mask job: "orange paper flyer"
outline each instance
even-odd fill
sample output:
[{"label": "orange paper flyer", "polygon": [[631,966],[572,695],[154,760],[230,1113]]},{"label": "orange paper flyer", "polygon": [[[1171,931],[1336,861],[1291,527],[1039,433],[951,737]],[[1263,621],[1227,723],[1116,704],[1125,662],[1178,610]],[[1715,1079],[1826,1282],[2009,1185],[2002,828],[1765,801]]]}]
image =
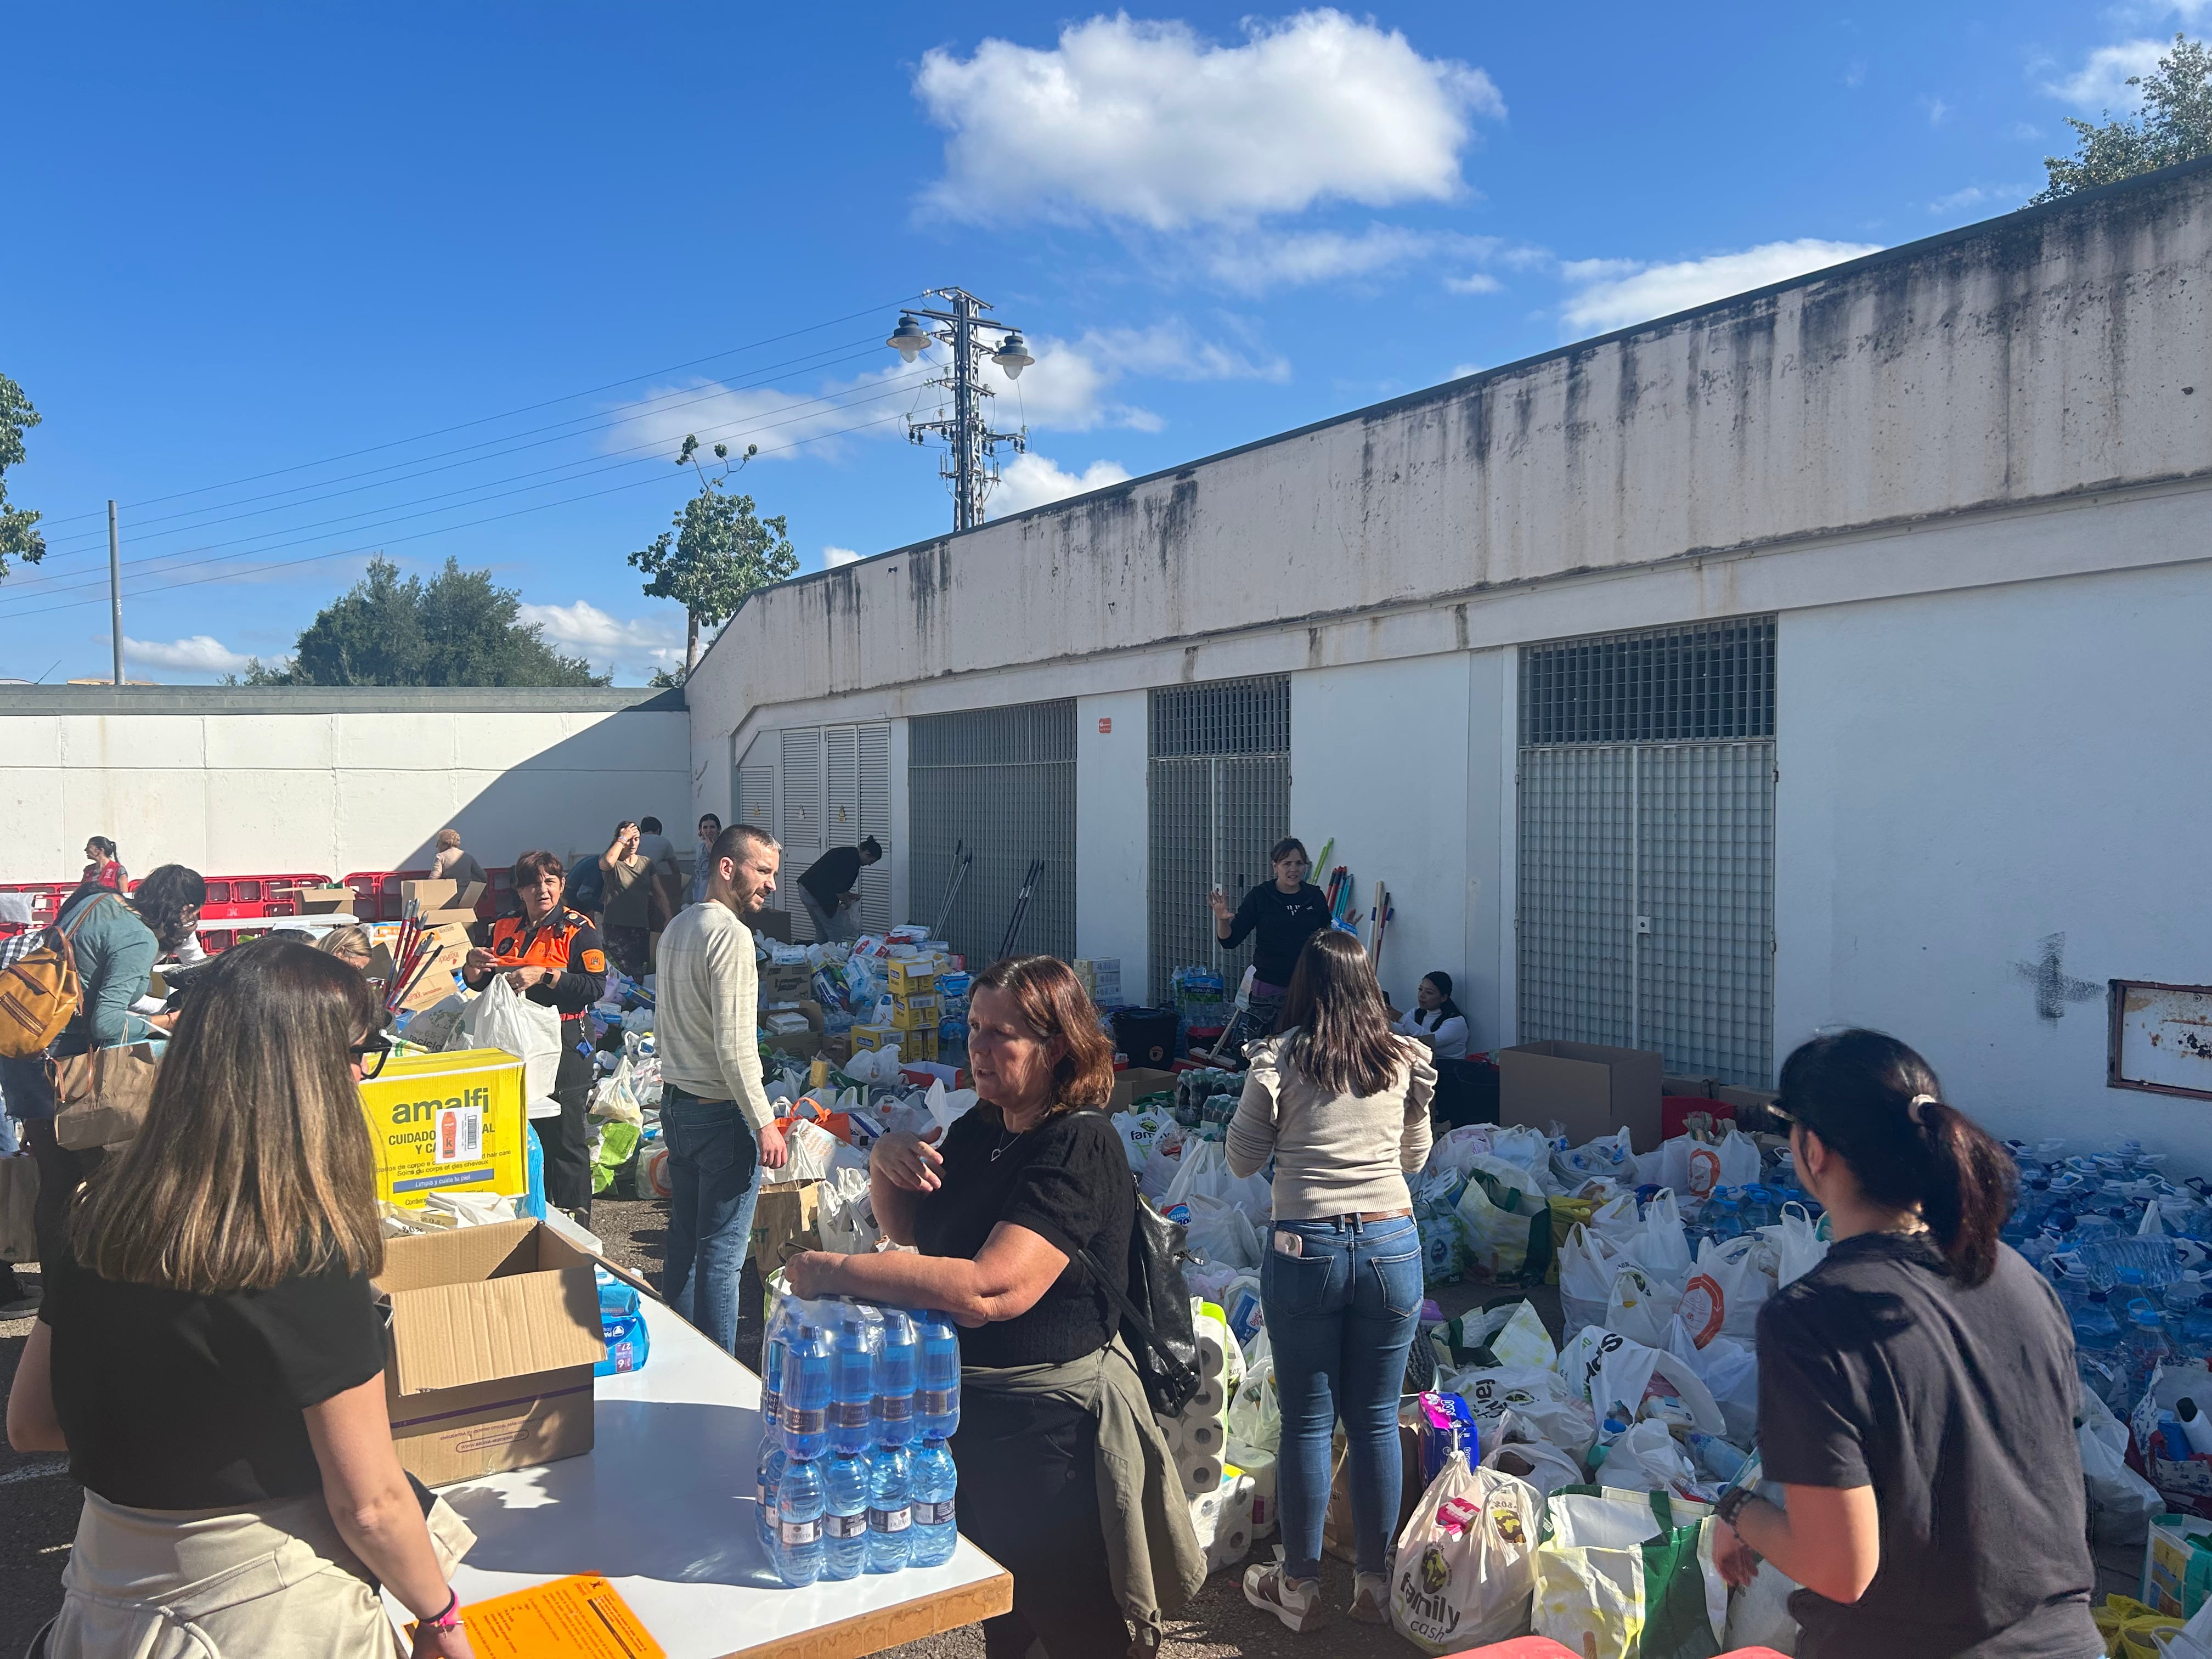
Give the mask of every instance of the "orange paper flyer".
[{"label": "orange paper flyer", "polygon": [[608,1580],[595,1575],[576,1575],[461,1607],[465,1632],[479,1659],[667,1659],[664,1649],[649,1635]]}]

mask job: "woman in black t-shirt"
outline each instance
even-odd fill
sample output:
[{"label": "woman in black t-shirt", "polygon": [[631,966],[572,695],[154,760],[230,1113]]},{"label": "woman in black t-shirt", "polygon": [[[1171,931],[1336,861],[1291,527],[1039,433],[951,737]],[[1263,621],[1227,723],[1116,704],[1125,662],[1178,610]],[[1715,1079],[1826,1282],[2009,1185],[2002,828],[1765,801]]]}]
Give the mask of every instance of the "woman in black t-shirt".
[{"label": "woman in black t-shirt", "polygon": [[390,1659],[393,1638],[375,1588],[379,1582],[421,1620],[413,1654],[464,1659],[471,1653],[420,1506],[392,1449],[384,1394],[384,1337],[369,1282],[384,1259],[370,1142],[356,1085],[382,1061],[381,1011],[361,974],[305,942],[273,937],[226,951],[199,980],[159,1070],[143,1130],[74,1198],[63,1259],[49,1261],[46,1293],[7,1402],[8,1439],[18,1451],[66,1451],[85,1497],[61,1611],[47,1636],[47,1659],[80,1659],[167,1647],[189,1626],[227,1659],[273,1659],[310,1652],[336,1659]]},{"label": "woman in black t-shirt", "polygon": [[1248,1007],[1249,1033],[1254,1042],[1273,1034],[1298,960],[1306,941],[1330,924],[1328,896],[1305,879],[1312,866],[1304,843],[1293,836],[1275,842],[1269,854],[1274,878],[1251,888],[1233,913],[1218,887],[1207,896],[1221,948],[1234,949],[1255,933],[1253,959],[1254,979]]},{"label": "woman in black t-shirt", "polygon": [[1891,1659],[2087,1659],[2103,1648],[2087,1607],[2095,1577],[2085,1542],[2084,1486],[2073,1425],[2078,1395],[2069,1328],[2051,1287],[1996,1235],[2011,1206],[2014,1178],[2008,1155],[1970,1119],[1942,1102],[1936,1075],[1914,1050],[1881,1033],[1851,1030],[1804,1043],[1784,1062],[1777,1109],[1790,1121],[1796,1170],[1830,1215],[1833,1243],[1824,1262],[1773,1296],[1759,1316],[1759,1437],[1765,1478],[1784,1486],[1787,1509],[1737,1489],[1723,1497],[1718,1564],[1733,1583],[1748,1583],[1762,1556],[1804,1588],[1790,1597],[1806,1659],[1868,1655]]},{"label": "woman in black t-shirt", "polygon": [[947,1312],[961,1328],[963,1394],[960,1429],[950,1443],[957,1469],[959,1529],[1013,1572],[1014,1609],[984,1625],[988,1659],[1018,1659],[1038,1639],[1052,1659],[1122,1659],[1131,1648],[1101,1516],[1097,1451],[1102,1426],[1115,1420],[1106,1392],[1136,1400],[1145,1429],[1158,1434],[1117,1333],[1121,1317],[1112,1299],[1075,1256],[1084,1249],[1106,1271],[1127,1274],[1137,1199],[1125,1154],[1103,1108],[1112,1091],[1111,1048],[1073,970],[1053,957],[1006,959],[977,977],[971,994],[969,1058],[981,1103],[953,1123],[939,1149],[908,1133],[884,1136],[870,1154],[873,1212],[886,1237],[921,1253],[800,1254],[787,1267],[787,1283],[801,1297],[840,1294]]}]

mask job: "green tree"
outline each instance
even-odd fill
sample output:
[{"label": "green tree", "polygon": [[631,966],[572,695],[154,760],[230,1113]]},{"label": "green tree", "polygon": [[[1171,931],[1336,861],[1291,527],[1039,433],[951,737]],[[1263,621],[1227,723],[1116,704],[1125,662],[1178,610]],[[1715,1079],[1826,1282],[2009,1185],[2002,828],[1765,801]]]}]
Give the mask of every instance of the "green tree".
[{"label": "green tree", "polygon": [[628,562],[653,578],[642,589],[647,596],[676,599],[687,610],[687,643],[684,674],[687,678],[696,665],[700,624],[716,627],[733,614],[753,592],[794,574],[799,566],[784,515],[760,519],[750,495],[725,493],[723,486],[732,473],[758,452],[751,445],[732,467],[726,445],[714,444],[712,454],[723,464],[720,474],[709,477],[696,459],[699,444],[696,436],[687,435],[676,462],[698,471],[703,487],[653,544],[628,555]]},{"label": "green tree", "polygon": [[2031,205],[2053,201],[2086,189],[2115,182],[2172,164],[2212,155],[2212,53],[2203,43],[2177,33],[2172,49],[2160,58],[2151,74],[2130,77],[2125,84],[2141,89],[2142,110],[2133,119],[2114,118],[2108,111],[2102,125],[2069,117],[2077,138],[2077,152],[2070,157],[2046,156],[2047,188],[2031,200]]},{"label": "green tree", "polygon": [[0,374],[0,579],[5,579],[10,557],[35,564],[42,560],[46,549],[44,538],[34,527],[42,515],[39,512],[9,507],[4,478],[9,468],[21,464],[27,459],[22,434],[42,421],[17,382]]},{"label": "green tree", "polygon": [[563,655],[544,640],[540,627],[518,623],[519,593],[494,586],[489,570],[463,571],[452,558],[431,580],[401,577],[397,566],[380,554],[355,587],[323,609],[299,639],[294,657],[272,665],[250,662],[246,683],[258,685],[423,685],[572,686],[607,684],[612,677],[594,675],[586,659]]}]

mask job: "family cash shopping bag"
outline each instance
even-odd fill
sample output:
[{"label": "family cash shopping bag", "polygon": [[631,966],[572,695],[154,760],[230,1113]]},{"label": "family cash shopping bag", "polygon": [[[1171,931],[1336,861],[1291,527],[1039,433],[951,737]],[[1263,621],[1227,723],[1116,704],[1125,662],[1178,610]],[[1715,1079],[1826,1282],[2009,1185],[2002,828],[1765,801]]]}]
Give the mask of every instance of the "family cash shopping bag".
[{"label": "family cash shopping bag", "polygon": [[1560,1642],[1586,1659],[1711,1659],[1722,1650],[1729,1594],[1714,1561],[1711,1509],[1658,1491],[1642,1492],[1586,1486],[1557,1489],[1547,1501],[1544,1535],[1536,1551],[1533,1632]]},{"label": "family cash shopping bag", "polygon": [[1454,1653],[1524,1634],[1528,1629],[1534,1580],[1531,1558],[1544,1512],[1544,1500],[1533,1486],[1512,1476],[1487,1468],[1470,1468],[1464,1449],[1455,1449],[1414,1507],[1397,1540],[1390,1601],[1392,1623],[1408,1640],[1431,1655]]}]

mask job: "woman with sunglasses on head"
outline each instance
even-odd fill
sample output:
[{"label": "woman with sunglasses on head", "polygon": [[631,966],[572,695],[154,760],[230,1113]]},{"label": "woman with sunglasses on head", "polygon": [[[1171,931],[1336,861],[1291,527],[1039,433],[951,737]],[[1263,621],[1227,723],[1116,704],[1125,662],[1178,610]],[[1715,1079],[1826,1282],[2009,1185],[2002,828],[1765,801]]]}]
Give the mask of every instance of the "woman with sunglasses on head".
[{"label": "woman with sunglasses on head", "polygon": [[46,1659],[217,1650],[227,1659],[390,1659],[395,1642],[377,1592],[380,1583],[417,1619],[413,1655],[468,1659],[471,1650],[419,1502],[395,1455],[386,1413],[384,1336],[370,1280],[384,1264],[372,1147],[356,1082],[382,1054],[381,1011],[362,976],[304,942],[272,937],[232,949],[206,970],[159,1071],[143,1131],[101,1169],[71,1206],[69,1255],[47,1265],[46,1294],[7,1402],[8,1440],[17,1451],[66,1451],[85,1499]]},{"label": "woman with sunglasses on head", "polygon": [[2104,1650],[2087,1605],[2095,1578],[2085,1538],[2085,1492],[2074,1425],[2078,1394],[2070,1328],[2051,1285],[1996,1236],[2011,1207],[2015,1177],[2008,1154],[1972,1120],[1943,1102],[1936,1074],[1914,1050],[1883,1033],[1853,1029],[1814,1038],[1784,1062],[1776,1109],[1789,1120],[1795,1165],[1808,1191],[1827,1208],[1834,1242],[1822,1263],[1771,1297],[1758,1319],[1759,1438],[1765,1479],[1784,1487],[1783,1506],[1738,1489],[1723,1498],[1717,1562],[1732,1583],[1749,1583],[1761,1557],[1803,1587],[1790,1598],[1807,1659],[1866,1655],[1885,1659],[2089,1659]]}]

